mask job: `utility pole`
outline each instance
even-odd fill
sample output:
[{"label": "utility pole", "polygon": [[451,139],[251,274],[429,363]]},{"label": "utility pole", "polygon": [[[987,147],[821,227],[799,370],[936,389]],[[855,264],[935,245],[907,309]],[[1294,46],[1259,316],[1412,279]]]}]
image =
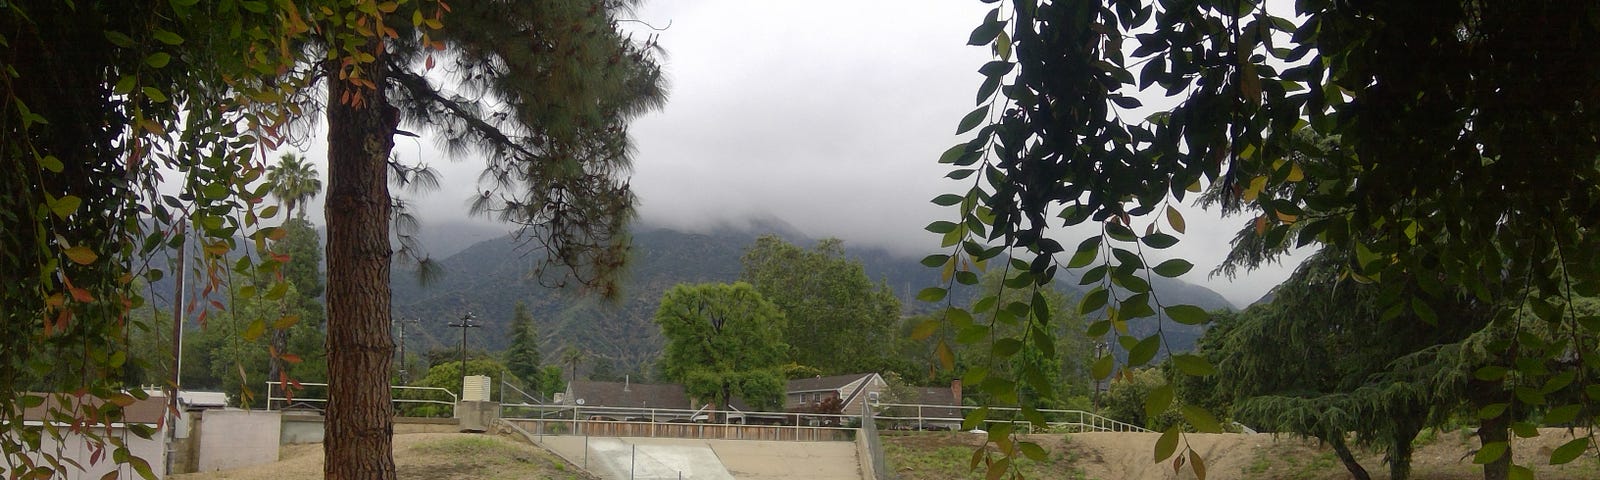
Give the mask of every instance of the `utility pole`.
[{"label": "utility pole", "polygon": [[399,336],[398,348],[399,352],[399,364],[397,370],[401,384],[409,384],[409,377],[406,369],[405,346],[405,319],[401,318],[397,323]]},{"label": "utility pole", "polygon": [[466,362],[465,349],[467,333],[467,328],[477,328],[482,326],[472,322],[476,317],[469,310],[461,319],[460,323],[451,323],[447,326],[454,328],[460,328],[462,332],[460,347],[460,354],[462,383],[464,386],[464,379],[466,375]]}]

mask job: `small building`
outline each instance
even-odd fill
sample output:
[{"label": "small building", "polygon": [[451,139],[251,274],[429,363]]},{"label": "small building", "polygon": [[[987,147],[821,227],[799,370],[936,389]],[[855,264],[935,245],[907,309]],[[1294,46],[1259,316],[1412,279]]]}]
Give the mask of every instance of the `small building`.
[{"label": "small building", "polygon": [[[97,444],[52,417],[50,410],[70,412],[102,408],[104,401],[91,397],[83,397],[79,400],[66,396],[32,393],[27,395],[44,397],[43,404],[25,409],[22,415],[25,425],[42,429],[46,421],[61,427],[62,438],[59,442],[44,433],[39,451],[29,454],[37,464],[44,465],[42,454],[52,454],[64,464],[69,460],[83,467],[80,471],[69,466],[59,474],[68,479],[100,479],[116,471],[119,478],[140,478],[134,469],[126,464],[118,464],[112,460],[112,449],[110,443]],[[92,427],[97,433],[122,440],[133,456],[143,460],[158,477],[165,471],[166,457],[166,431],[162,420],[167,410],[167,397],[156,392],[143,400],[133,400],[121,409],[121,418],[109,420],[109,430],[105,430],[106,424]],[[144,425],[152,431],[150,438],[141,438],[132,432],[131,425]]]},{"label": "small building", "polygon": [[961,387],[958,379],[951,387],[916,387],[914,404],[920,405],[913,410],[908,407],[899,407],[900,411],[895,412],[897,416],[917,418],[908,427],[923,430],[954,430],[960,428],[964,414],[961,407]]},{"label": "small building", "polygon": [[877,373],[854,374],[796,379],[788,381],[785,403],[785,411],[796,411],[812,408],[830,398],[840,399],[843,414],[859,414],[870,397],[880,393],[888,387],[886,381]]}]

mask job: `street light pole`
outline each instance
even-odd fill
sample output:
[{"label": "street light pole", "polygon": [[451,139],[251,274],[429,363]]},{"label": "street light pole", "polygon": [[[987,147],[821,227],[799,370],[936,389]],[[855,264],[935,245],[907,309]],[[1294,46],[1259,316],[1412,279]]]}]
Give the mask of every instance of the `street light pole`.
[{"label": "street light pole", "polygon": [[482,326],[472,322],[476,317],[469,310],[461,319],[460,323],[452,323],[448,324],[449,327],[460,328],[462,332],[460,348],[461,376],[463,385],[467,370],[466,363],[465,350],[467,331],[468,328],[477,328]]}]

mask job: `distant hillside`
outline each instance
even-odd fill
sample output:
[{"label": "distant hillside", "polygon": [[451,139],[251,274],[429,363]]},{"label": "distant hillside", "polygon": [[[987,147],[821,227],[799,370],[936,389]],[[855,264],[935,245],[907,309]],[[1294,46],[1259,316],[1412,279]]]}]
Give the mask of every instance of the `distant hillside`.
[{"label": "distant hillside", "polygon": [[[592,356],[610,358],[620,372],[642,372],[660,351],[662,340],[651,318],[663,293],[677,283],[728,282],[738,279],[740,257],[762,231],[726,229],[710,234],[688,233],[662,229],[635,231],[634,254],[622,296],[613,303],[542,285],[530,275],[537,257],[510,235],[480,242],[440,261],[446,275],[433,285],[419,286],[411,273],[396,268],[393,278],[393,308],[396,320],[413,322],[422,329],[408,328],[407,347],[417,349],[457,346],[460,332],[445,325],[471,310],[483,327],[469,332],[469,348],[502,350],[510,340],[507,331],[516,301],[526,302],[544,339],[543,349],[548,357],[567,344],[579,346]],[[932,310],[932,306],[908,300],[919,289],[938,283],[938,271],[921,266],[918,258],[899,257],[879,249],[853,247],[846,241],[846,255],[863,261],[868,275],[876,281],[885,281],[902,299],[908,312]],[[1223,297],[1203,287],[1173,280],[1158,280],[1156,286],[1165,302],[1194,304],[1209,309],[1232,308]],[[1201,333],[1198,328],[1168,323],[1165,329],[1174,348],[1185,351]],[[1086,290],[1064,277],[1061,288],[1074,298]],[[792,233],[784,235],[789,241],[808,248],[815,242]],[[1154,332],[1153,321],[1133,324],[1134,333]]]}]

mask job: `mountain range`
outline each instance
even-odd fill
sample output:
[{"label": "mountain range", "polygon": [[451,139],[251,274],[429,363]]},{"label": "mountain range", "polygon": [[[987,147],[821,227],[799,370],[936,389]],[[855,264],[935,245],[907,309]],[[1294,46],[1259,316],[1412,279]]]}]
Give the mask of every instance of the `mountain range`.
[{"label": "mountain range", "polygon": [[[773,233],[808,249],[815,241],[782,226],[758,225],[742,228],[727,227],[702,234],[661,228],[635,230],[633,234],[633,252],[621,295],[613,301],[605,301],[569,288],[553,288],[531,274],[541,260],[534,250],[510,235],[479,242],[438,261],[445,276],[425,286],[412,273],[396,267],[392,280],[394,320],[407,325],[406,347],[416,349],[457,348],[462,332],[448,326],[471,311],[481,328],[469,329],[467,348],[497,351],[509,344],[509,328],[515,304],[522,301],[530,311],[542,338],[541,349],[549,360],[566,346],[574,346],[591,358],[607,358],[619,372],[645,372],[659,353],[664,343],[652,318],[663,293],[678,283],[733,282],[740,276],[740,257],[759,235]],[[939,283],[939,271],[922,266],[918,259],[895,254],[883,249],[855,247],[846,242],[845,255],[862,262],[869,278],[886,283],[900,297],[905,314],[930,311],[936,306],[914,300],[915,292]],[[1222,296],[1204,287],[1177,280],[1157,279],[1155,286],[1166,303],[1188,303],[1210,310],[1234,308]],[[1171,348],[1181,351],[1191,348],[1201,329],[1162,320]],[[1072,281],[1058,281],[1056,286],[1073,299],[1088,290]],[[1154,332],[1155,322],[1147,320],[1130,325],[1135,335]]]}]

